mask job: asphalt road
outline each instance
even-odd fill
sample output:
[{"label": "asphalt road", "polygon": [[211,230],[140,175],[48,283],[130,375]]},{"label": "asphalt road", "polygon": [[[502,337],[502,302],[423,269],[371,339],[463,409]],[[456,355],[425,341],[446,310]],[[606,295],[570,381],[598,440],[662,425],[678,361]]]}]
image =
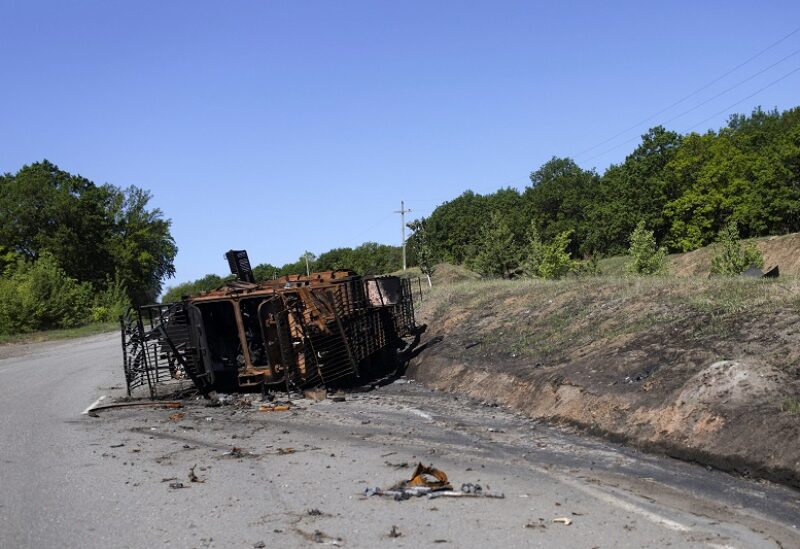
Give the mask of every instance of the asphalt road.
[{"label": "asphalt road", "polygon": [[[123,394],[118,336],[106,335],[65,342],[0,348],[0,547],[238,547],[381,546],[414,547],[800,547],[800,493],[786,487],[744,479],[534,423],[506,411],[434,392],[404,380],[372,391],[348,394],[345,402],[297,400],[288,412],[260,412],[257,402],[208,407],[203,400],[185,399],[183,409],[115,409],[84,416],[80,413],[103,394],[108,402]],[[506,498],[415,498],[405,501],[363,495],[366,488],[387,487],[408,477],[418,461],[445,470],[453,484],[478,483]],[[199,483],[189,479],[192,466]]]}]

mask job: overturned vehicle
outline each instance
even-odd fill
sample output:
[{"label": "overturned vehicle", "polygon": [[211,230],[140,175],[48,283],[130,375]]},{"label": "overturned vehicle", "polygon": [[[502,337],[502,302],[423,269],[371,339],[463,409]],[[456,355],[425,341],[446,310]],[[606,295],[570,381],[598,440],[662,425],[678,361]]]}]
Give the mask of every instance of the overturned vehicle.
[{"label": "overturned vehicle", "polygon": [[128,394],[145,387],[153,399],[177,381],[189,379],[206,396],[212,391],[290,390],[322,385],[343,384],[388,373],[397,367],[399,352],[410,345],[407,339],[420,335],[415,323],[412,291],[409,280],[393,276],[362,277],[346,270],[312,273],[307,276],[293,275],[256,283],[245,251],[231,251],[226,256],[236,279],[215,290],[183,298],[180,302],[149,305],[131,309],[121,320],[123,358]]}]

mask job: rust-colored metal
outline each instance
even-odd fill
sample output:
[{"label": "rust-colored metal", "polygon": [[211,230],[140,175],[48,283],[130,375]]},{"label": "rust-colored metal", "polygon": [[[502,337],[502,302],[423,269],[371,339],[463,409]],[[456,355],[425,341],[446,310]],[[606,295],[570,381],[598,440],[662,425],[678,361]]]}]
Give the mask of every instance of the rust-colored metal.
[{"label": "rust-colored metal", "polygon": [[[235,280],[216,290],[185,298],[179,303],[141,308],[135,321],[123,322],[123,345],[129,391],[134,385],[147,383],[155,397],[152,379],[162,381],[167,368],[170,380],[188,376],[205,393],[215,389],[225,391],[275,387],[299,388],[326,385],[359,376],[364,368],[371,372],[393,360],[397,350],[404,345],[403,339],[416,331],[410,282],[396,277],[362,277],[347,269],[314,273],[307,276],[293,275],[258,283],[247,280]],[[227,255],[234,272],[248,272],[234,265],[236,257],[247,263],[246,252],[238,251]],[[159,367],[159,358],[168,365]]]}]

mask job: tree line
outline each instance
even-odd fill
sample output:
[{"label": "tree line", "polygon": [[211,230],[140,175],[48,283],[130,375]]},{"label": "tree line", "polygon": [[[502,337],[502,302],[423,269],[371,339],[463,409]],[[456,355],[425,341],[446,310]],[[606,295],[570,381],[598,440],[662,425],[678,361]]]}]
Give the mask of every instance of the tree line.
[{"label": "tree line", "polygon": [[[366,242],[354,248],[346,247],[332,249],[317,256],[307,251],[296,260],[278,267],[269,263],[261,263],[252,268],[256,281],[260,282],[292,274],[305,274],[307,268],[311,272],[345,269],[352,270],[362,275],[383,274],[399,270],[402,266],[402,247],[370,242]],[[169,287],[162,298],[162,302],[172,302],[180,300],[183,296],[196,294],[214,289],[233,279],[232,275],[224,277],[213,274],[209,274],[197,280],[188,282]]]},{"label": "tree line", "polygon": [[74,326],[88,322],[114,320],[129,305],[154,301],[161,292],[163,279],[174,274],[173,261],[178,249],[170,233],[170,222],[158,208],[148,208],[150,192],[134,186],[122,188],[109,184],[98,185],[83,177],[66,172],[46,160],[22,167],[16,174],[6,173],[0,177],[0,334]]},{"label": "tree line", "polygon": [[436,208],[429,217],[410,224],[416,230],[409,240],[415,249],[422,250],[426,263],[447,262],[464,265],[488,275],[509,276],[530,270],[529,260],[547,252],[552,260],[560,250],[575,259],[592,259],[628,252],[631,235],[640,223],[653,234],[655,241],[669,252],[686,252],[712,243],[733,222],[742,238],[800,232],[800,107],[782,112],[756,109],[748,116],[735,114],[720,130],[682,135],[658,126],[643,134],[641,142],[621,163],[610,166],[602,175],[593,169],[583,170],[573,159],[555,157],[530,174],[530,185],[521,190],[506,187],[486,196],[468,191]]}]

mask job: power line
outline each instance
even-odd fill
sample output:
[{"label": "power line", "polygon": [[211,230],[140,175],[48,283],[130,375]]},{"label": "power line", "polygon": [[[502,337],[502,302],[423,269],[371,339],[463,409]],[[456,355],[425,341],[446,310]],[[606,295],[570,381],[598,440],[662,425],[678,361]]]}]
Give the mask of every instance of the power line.
[{"label": "power line", "polygon": [[787,78],[800,70],[800,66],[799,66],[788,73],[757,90],[751,94],[719,111],[685,130],[686,133],[716,117],[728,111],[738,105]]},{"label": "power line", "polygon": [[664,121],[665,124],[683,116],[716,99],[769,70],[781,63],[800,53],[800,48],[791,53],[765,68],[740,81],[736,84],[732,86],[687,110],[671,118]]},{"label": "power line", "polygon": [[721,80],[783,42],[800,31],[800,27],[797,27],[789,33],[781,38],[724,73],[687,95],[655,113],[624,129],[612,136],[590,147],[579,152],[575,156],[576,158],[609,142],[649,121],[700,93]]},{"label": "power line", "polygon": [[[689,113],[732,90],[744,83],[763,73],[800,52],[800,48],[775,63],[736,84],[703,102],[663,122],[666,123],[673,121]],[[607,149],[597,154],[584,159],[584,162],[598,158],[622,146],[638,140],[641,136],[634,136]],[[748,96],[736,102],[731,106],[735,106],[739,104],[777,83],[783,80],[799,69],[795,69]],[[708,119],[714,118],[715,114]],[[729,105],[725,110],[731,108]]]}]

